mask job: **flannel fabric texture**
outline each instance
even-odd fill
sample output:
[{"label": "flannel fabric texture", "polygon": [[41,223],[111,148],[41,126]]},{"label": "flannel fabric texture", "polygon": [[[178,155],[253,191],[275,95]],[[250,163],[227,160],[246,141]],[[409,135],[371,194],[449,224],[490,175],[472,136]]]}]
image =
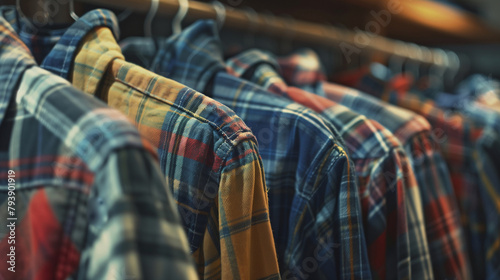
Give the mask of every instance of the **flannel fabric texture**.
[{"label": "flannel fabric texture", "polygon": [[368,117],[378,121],[392,132],[401,142],[407,152],[414,170],[422,199],[427,240],[434,276],[438,279],[448,278],[469,279],[471,274],[470,264],[465,243],[465,234],[460,222],[458,208],[448,169],[440,150],[440,145],[443,136],[440,129],[431,129],[430,124],[421,117],[404,110],[399,109],[369,97],[364,94],[354,90],[324,81],[325,77],[321,70],[321,65],[317,55],[311,50],[305,49],[292,55],[278,59],[285,80],[297,86],[312,89],[316,93],[338,101]]},{"label": "flannel fabric texture", "polygon": [[477,279],[496,279],[500,273],[500,239],[498,235],[500,223],[500,199],[499,158],[495,157],[496,153],[489,152],[493,144],[498,142],[498,130],[482,117],[478,119],[477,112],[467,110],[461,111],[450,111],[439,108],[435,101],[415,93],[394,89],[392,84],[379,79],[369,73],[359,75],[359,79],[353,80],[351,85],[361,90],[386,101],[419,114],[427,119],[437,133],[439,141],[439,146],[450,171],[452,183],[461,213],[461,219],[465,234],[472,268],[472,278]]},{"label": "flannel fabric texture", "polygon": [[115,39],[118,35],[118,25],[116,17],[110,11],[98,9],[87,13],[54,39],[51,33],[25,35],[35,49],[49,51],[42,60],[43,67],[72,82],[75,87],[104,101],[124,114],[135,124],[142,136],[149,140],[157,150],[160,163],[168,188],[176,201],[197,269],[200,278],[249,279],[274,279],[279,277],[278,265],[270,223],[265,181],[256,140],[250,130],[234,112],[221,104],[181,84],[157,75],[139,66],[126,62]]},{"label": "flannel fabric texture", "polygon": [[[188,243],[172,196],[167,190],[157,162],[156,153],[122,114],[72,87],[68,82],[38,67],[28,48],[22,42],[8,22],[0,17],[0,182],[0,218],[15,224],[15,229],[3,226],[0,232],[0,247],[3,264],[0,269],[0,279],[107,279],[131,277],[139,279],[152,279],[159,276],[192,279],[196,276],[194,264],[189,254]],[[10,251],[15,255],[15,272],[9,271]],[[14,182],[8,179],[9,169],[15,173]]]},{"label": "flannel fabric texture", "polygon": [[[181,33],[159,43],[158,53],[152,53],[153,58],[145,58],[142,52],[140,62],[152,61],[151,65],[146,65],[155,72],[185,84],[210,96],[233,109],[253,131],[259,142],[259,150],[262,157],[269,194],[270,215],[282,276],[286,279],[292,277],[319,279],[368,279],[370,274],[362,223],[361,211],[353,164],[345,151],[342,139],[334,127],[316,113],[296,103],[267,91],[257,85],[227,74],[216,26],[213,21],[201,20],[186,29]],[[122,44],[125,57],[135,56],[136,51],[148,45],[152,41],[129,41]]]},{"label": "flannel fabric texture", "polygon": [[[355,161],[364,213],[366,239],[368,243],[369,255],[372,273],[379,279],[412,278],[410,265],[422,256],[410,252],[410,241],[413,237],[408,229],[407,221],[413,222],[412,216],[406,215],[416,211],[409,206],[415,198],[411,197],[416,185],[416,178],[408,158],[399,141],[392,133],[376,122],[368,119],[364,116],[350,110],[344,106],[322,97],[294,87],[288,87],[278,73],[280,68],[275,58],[269,54],[256,50],[250,50],[231,59],[228,64],[234,74],[248,79],[278,94],[286,96],[297,102],[306,104],[316,108],[327,120],[331,121],[342,134],[351,154]],[[343,113],[339,117],[335,111]],[[423,275],[431,279],[432,275]]]}]

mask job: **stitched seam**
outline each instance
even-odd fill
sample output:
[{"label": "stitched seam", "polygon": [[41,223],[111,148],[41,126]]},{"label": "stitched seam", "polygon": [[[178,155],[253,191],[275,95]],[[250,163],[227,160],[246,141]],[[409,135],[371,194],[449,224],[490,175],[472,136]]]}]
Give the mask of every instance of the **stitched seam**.
[{"label": "stitched seam", "polygon": [[253,132],[249,129],[240,129],[234,132],[229,135],[224,132],[222,128],[213,122],[206,119],[191,111],[186,110],[185,108],[176,104],[172,102],[159,97],[148,93],[127,82],[122,80],[115,76],[114,80],[132,88],[138,92],[164,103],[165,103],[177,109],[182,111],[196,119],[200,121],[208,124],[215,128],[225,139],[229,141],[233,141],[233,138],[237,138],[238,134],[241,132]]}]

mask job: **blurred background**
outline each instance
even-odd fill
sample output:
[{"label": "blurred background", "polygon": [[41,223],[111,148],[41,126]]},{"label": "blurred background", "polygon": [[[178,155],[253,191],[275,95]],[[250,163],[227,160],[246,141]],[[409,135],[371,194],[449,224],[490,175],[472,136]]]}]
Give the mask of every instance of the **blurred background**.
[{"label": "blurred background", "polygon": [[[250,14],[254,12],[272,17],[281,17],[291,20],[301,20],[339,28],[349,32],[364,31],[374,32],[381,36],[429,47],[434,47],[454,51],[460,56],[461,68],[464,72],[483,74],[500,79],[500,25],[500,1],[494,0],[324,0],[277,0],[273,1],[255,0],[221,0],[220,2],[230,8],[241,9]],[[149,0],[134,0],[145,9],[134,9],[124,12],[117,0],[107,1],[92,0],[90,1],[75,1],[75,12],[80,15],[93,8],[109,8],[122,17],[120,40],[132,36],[144,36],[144,23],[145,15],[150,4]],[[231,53],[249,47],[259,47],[278,53],[285,53],[294,48],[300,47],[300,43],[293,40],[284,40],[271,35],[266,37],[259,33],[251,35],[246,32],[231,30],[231,26],[224,26],[221,35],[227,51]],[[175,10],[169,15],[157,15],[153,22],[153,35],[164,37],[171,35],[171,23]],[[49,8],[51,2],[68,2],[68,0],[39,0],[35,1],[20,1],[25,14],[44,5]],[[0,4],[15,4],[16,0],[1,0]],[[183,25],[191,23],[196,18],[185,18]],[[253,46],[245,46],[244,42],[252,41]],[[323,47],[318,53],[331,52]],[[69,16],[65,12],[61,20],[67,20]],[[358,61],[370,60],[361,57]],[[312,47],[309,41],[305,46]],[[371,21],[379,25],[370,25]],[[210,3],[213,1],[200,1]]]}]

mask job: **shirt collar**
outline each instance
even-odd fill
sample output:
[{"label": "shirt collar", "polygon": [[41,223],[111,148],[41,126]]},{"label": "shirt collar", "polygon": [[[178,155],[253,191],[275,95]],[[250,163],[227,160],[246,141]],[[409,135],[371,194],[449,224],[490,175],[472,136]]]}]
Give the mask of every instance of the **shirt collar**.
[{"label": "shirt collar", "polygon": [[462,82],[457,86],[457,95],[461,96],[470,97],[475,97],[473,98],[479,97],[485,94],[499,95],[500,89],[498,82],[487,77],[482,75],[477,74],[469,77]]},{"label": "shirt collar", "polygon": [[164,41],[164,45],[160,46],[157,54],[151,66],[152,71],[166,77],[180,82],[198,91],[206,93],[212,89],[209,86],[213,81],[215,74],[221,71],[226,71],[221,44],[217,29],[216,23],[212,20],[199,20],[184,30],[180,33],[169,38]]},{"label": "shirt collar", "polygon": [[228,70],[230,73],[236,76],[252,82],[274,93],[282,94],[287,91],[287,87],[279,72],[279,66],[277,61],[273,55],[256,49],[252,49],[239,54],[226,62]]},{"label": "shirt collar", "polygon": [[304,86],[327,80],[318,55],[312,49],[301,49],[286,57],[282,57],[277,60],[279,64],[285,80],[289,83],[298,86]]},{"label": "shirt collar", "polygon": [[118,22],[115,15],[111,11],[102,9],[92,10],[81,17],[68,28],[60,29],[42,29],[32,30],[24,21],[19,19],[14,7],[8,7],[1,10],[3,15],[13,26],[20,34],[21,39],[33,50],[41,63],[41,67],[50,71],[55,74],[67,79],[69,78],[74,60],[80,44],[88,33],[99,27],[106,27],[111,29],[115,38],[119,38],[119,31]]},{"label": "shirt collar", "polygon": [[0,16],[0,99],[0,124],[3,122],[9,103],[17,90],[17,88],[24,71],[33,66],[36,66],[36,63],[28,48],[18,36],[13,28],[4,18]]}]

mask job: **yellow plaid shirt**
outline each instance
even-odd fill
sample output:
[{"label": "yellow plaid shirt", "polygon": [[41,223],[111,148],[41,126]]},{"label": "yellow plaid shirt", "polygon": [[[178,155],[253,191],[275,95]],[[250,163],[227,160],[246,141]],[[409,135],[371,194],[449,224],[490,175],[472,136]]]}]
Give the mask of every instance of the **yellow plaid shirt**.
[{"label": "yellow plaid shirt", "polygon": [[[50,54],[65,58],[74,58],[59,65],[53,64],[47,69],[62,67],[55,71],[71,80],[75,87],[87,93],[94,95],[126,115],[135,124],[142,135],[158,148],[160,164],[176,200],[200,278],[211,279],[279,279],[279,272],[276,253],[269,217],[268,201],[262,164],[255,137],[242,120],[227,107],[181,84],[158,75],[125,61],[112,30],[116,30],[116,19],[110,11],[94,10],[82,17],[69,28]],[[73,64],[72,69],[65,64]]]}]

